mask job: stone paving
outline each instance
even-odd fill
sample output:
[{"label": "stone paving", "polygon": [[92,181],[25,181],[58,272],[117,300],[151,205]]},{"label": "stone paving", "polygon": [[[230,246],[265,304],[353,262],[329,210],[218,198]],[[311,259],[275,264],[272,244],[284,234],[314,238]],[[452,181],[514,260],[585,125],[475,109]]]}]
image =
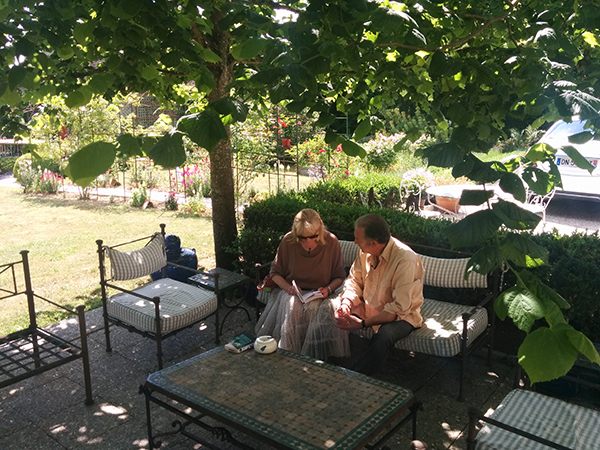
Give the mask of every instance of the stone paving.
[{"label": "stone paving", "polygon": [[[81,362],[77,361],[23,382],[0,390],[0,450],[56,449],[148,449],[144,398],[138,391],[148,375],[156,370],[154,342],[120,328],[111,327],[112,353],[105,352],[101,309],[86,312],[90,351],[94,404],[85,407]],[[467,401],[463,403],[456,401],[460,365],[458,360],[436,358],[395,351],[378,377],[412,390],[423,406],[418,416],[418,438],[428,444],[429,449],[467,449],[463,433],[468,422],[467,410],[470,405],[485,411],[496,406],[512,387],[514,368],[510,358],[498,353],[489,368],[485,363],[484,352],[472,355],[469,366]],[[164,341],[165,367],[214,347],[214,319],[210,318],[205,323],[185,331]],[[232,314],[224,326],[223,341],[240,332],[253,329],[253,323],[240,311]],[[206,448],[179,435],[165,437],[161,448],[178,449]],[[410,427],[404,427],[388,443],[390,450],[407,450],[410,446]],[[168,432],[174,417],[169,412],[153,408],[153,425]],[[74,320],[66,320],[50,327],[56,332],[72,338],[77,336]],[[365,342],[354,336],[351,341],[353,357],[364,348]],[[259,449],[268,447],[240,435],[240,439]],[[233,447],[217,442],[226,450]]]}]

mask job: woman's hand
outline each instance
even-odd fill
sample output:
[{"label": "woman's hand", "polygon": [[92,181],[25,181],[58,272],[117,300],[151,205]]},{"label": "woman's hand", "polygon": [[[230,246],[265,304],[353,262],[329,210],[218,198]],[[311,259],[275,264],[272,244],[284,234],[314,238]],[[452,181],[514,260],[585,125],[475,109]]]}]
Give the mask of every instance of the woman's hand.
[{"label": "woman's hand", "polygon": [[325,287],[319,287],[317,290],[320,292],[323,297],[324,298],[328,297],[331,292],[331,288],[328,286]]}]

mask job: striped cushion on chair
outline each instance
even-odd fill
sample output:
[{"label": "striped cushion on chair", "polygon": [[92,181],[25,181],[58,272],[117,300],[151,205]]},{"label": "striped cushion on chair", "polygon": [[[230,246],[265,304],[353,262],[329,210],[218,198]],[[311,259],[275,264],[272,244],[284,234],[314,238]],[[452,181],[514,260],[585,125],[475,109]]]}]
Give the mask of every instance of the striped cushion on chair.
[{"label": "striped cushion on chair", "polygon": [[437,258],[423,255],[419,255],[423,264],[425,270],[424,281],[425,285],[450,288],[487,288],[487,275],[471,272],[467,280],[465,280],[464,275],[469,258],[452,259],[442,258]]},{"label": "striped cushion on chair", "polygon": [[344,266],[348,268],[351,267],[355,260],[359,250],[359,247],[352,241],[341,240],[339,241],[343,258],[343,262]]},{"label": "striped cushion on chair", "polygon": [[[166,278],[155,281],[135,290],[135,292],[152,298],[160,297],[161,330],[163,334],[188,326],[213,313],[217,308],[217,297],[214,292],[203,289],[174,280]],[[107,308],[109,315],[133,326],[137,329],[156,333],[154,303],[127,293],[119,293],[109,298]]]},{"label": "striped cushion on chair", "polygon": [[110,261],[112,280],[129,280],[146,276],[163,268],[167,263],[164,237],[159,233],[155,233],[148,244],[144,247],[140,249],[132,251],[122,252],[110,247],[105,247]]},{"label": "striped cushion on chair", "polygon": [[[414,331],[407,337],[396,342],[395,347],[399,349],[445,357],[451,357],[460,353],[461,347],[462,321],[462,313],[475,311],[468,323],[468,342],[471,342],[487,328],[488,320],[487,310],[483,308],[478,308],[429,299],[425,299],[421,311],[424,322],[422,327]],[[371,328],[357,332],[363,337],[371,338],[375,332]]]},{"label": "striped cushion on chair", "polygon": [[272,291],[268,291],[260,290],[258,292],[257,299],[260,303],[265,304],[267,304],[272,294]]},{"label": "striped cushion on chair", "polygon": [[[565,401],[534,392],[516,389],[507,394],[491,417],[503,423],[546,439],[569,448],[578,449],[597,449],[600,441],[600,411],[594,410],[565,402]],[[477,450],[545,450],[549,447],[519,435],[486,423],[477,435]]]}]

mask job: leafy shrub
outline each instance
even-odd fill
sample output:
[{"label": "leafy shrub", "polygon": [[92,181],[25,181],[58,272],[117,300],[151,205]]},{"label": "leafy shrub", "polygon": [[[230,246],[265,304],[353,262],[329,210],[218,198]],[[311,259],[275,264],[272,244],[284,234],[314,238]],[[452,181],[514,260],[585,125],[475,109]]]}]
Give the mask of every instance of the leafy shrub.
[{"label": "leafy shrub", "polygon": [[389,169],[396,161],[398,157],[398,153],[393,147],[404,138],[404,134],[396,134],[389,136],[379,134],[374,138],[362,145],[365,150],[366,150],[367,154],[363,161],[365,165],[368,169],[373,169],[377,171],[384,171]]},{"label": "leafy shrub", "polygon": [[174,211],[178,209],[178,203],[176,195],[174,191],[170,191],[167,195],[165,201],[165,209],[167,210]]},{"label": "leafy shrub", "polygon": [[145,186],[143,186],[136,188],[132,189],[132,198],[130,202],[130,205],[134,207],[142,207],[147,199],[148,199],[148,196],[147,191]]},{"label": "leafy shrub", "polygon": [[315,200],[337,203],[348,205],[362,205],[360,195],[361,192],[366,194],[372,186],[376,197],[382,200],[386,197],[391,188],[396,189],[396,196],[398,193],[400,179],[397,174],[369,173],[359,177],[338,178],[318,183],[314,183],[309,186],[303,191],[298,194],[308,201]]},{"label": "leafy shrub", "polygon": [[240,257],[236,264],[236,269],[241,270],[250,276],[254,275],[255,271],[254,267],[256,263],[264,263],[272,261],[280,241],[288,230],[284,232],[273,230],[269,228],[248,228],[240,232],[232,247],[226,249],[231,253]]},{"label": "leafy shrub", "polygon": [[198,217],[202,216],[207,213],[207,208],[200,198],[196,197],[188,200],[185,204],[181,206],[180,210],[180,214],[189,216],[193,216]]},{"label": "leafy shrub", "polygon": [[[290,230],[296,213],[303,208],[312,208],[318,211],[327,228],[336,234],[341,239],[353,240],[354,223],[357,218],[371,211],[365,206],[336,204],[315,200],[306,200],[296,194],[279,194],[263,201],[256,201],[244,209],[244,228],[240,233],[240,237],[250,230],[262,230],[273,239],[284,234]],[[442,230],[450,223],[446,220],[433,220],[391,209],[377,209],[376,212],[382,215],[388,222],[394,236],[406,242],[444,248],[449,248],[449,243]],[[265,262],[265,260],[254,261],[250,254],[241,254],[244,260],[253,262]],[[270,258],[275,257],[273,252]]]},{"label": "leafy shrub", "polygon": [[46,170],[53,173],[60,173],[60,161],[54,158],[48,157],[35,157],[30,153],[26,153],[17,158],[13,167],[13,175],[17,182],[23,184],[21,177],[21,172],[24,170],[28,170],[32,169],[41,174]]},{"label": "leafy shrub", "polygon": [[532,236],[533,241],[549,250],[549,265],[535,269],[535,273],[550,287],[558,293],[571,304],[571,308],[564,311],[565,316],[571,325],[588,336],[593,342],[600,342],[600,329],[597,324],[600,317],[600,264],[600,240],[597,232],[589,236],[584,233],[574,233],[570,236],[562,236],[557,233],[548,233]]},{"label": "leafy shrub", "polygon": [[63,181],[63,179],[61,176],[51,172],[46,169],[43,171],[38,180],[37,191],[44,194],[56,194]]},{"label": "leafy shrub", "polygon": [[[196,196],[210,197],[211,188],[210,187],[210,180],[208,159],[195,164],[186,166],[183,171],[181,182],[184,192],[187,197],[198,197]],[[176,184],[175,178],[173,178],[173,182]]]},{"label": "leafy shrub", "polygon": [[14,166],[17,159],[17,157],[0,157],[0,173],[4,173],[7,172],[12,171]]}]

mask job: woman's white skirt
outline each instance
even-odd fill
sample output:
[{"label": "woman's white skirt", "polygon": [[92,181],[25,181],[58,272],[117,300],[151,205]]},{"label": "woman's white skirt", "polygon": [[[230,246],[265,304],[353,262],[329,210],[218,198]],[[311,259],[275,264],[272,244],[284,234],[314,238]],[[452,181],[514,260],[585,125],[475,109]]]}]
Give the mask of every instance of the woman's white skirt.
[{"label": "woman's white skirt", "polygon": [[340,297],[329,297],[304,303],[297,298],[280,289],[274,289],[265,308],[256,325],[255,330],[257,336],[266,335],[273,336],[278,342],[278,347],[290,351],[325,361],[331,356],[336,357],[350,357],[350,349],[347,331],[336,328],[334,321],[334,311],[340,307]]}]

